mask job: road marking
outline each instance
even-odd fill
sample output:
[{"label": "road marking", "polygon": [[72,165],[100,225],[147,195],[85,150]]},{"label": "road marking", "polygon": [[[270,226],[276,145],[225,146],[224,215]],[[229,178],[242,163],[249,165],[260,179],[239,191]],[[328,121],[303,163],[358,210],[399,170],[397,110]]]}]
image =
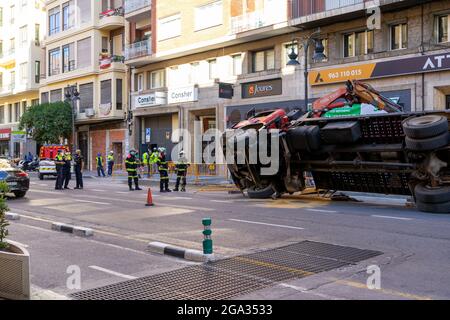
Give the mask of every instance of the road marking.
[{"label": "road marking", "polygon": [[182,197],[177,196],[175,197],[168,197],[167,199],[183,200],[192,200],[192,198],[190,197]]},{"label": "road marking", "polygon": [[224,203],[230,203],[233,201],[227,200],[210,200],[211,202]]},{"label": "road marking", "polygon": [[371,215],[372,217],[379,218],[394,219],[399,220],[403,220],[407,221],[414,220],[413,218],[409,218],[399,217],[392,216],[376,215]]},{"label": "road marking", "polygon": [[311,294],[322,298],[324,299],[335,300],[344,300],[344,298],[340,298],[331,296],[329,295],[323,294],[316,292],[314,292],[308,289],[292,285],[285,283],[280,283],[279,286],[292,289],[299,292],[307,294]]},{"label": "road marking", "polygon": [[231,221],[247,223],[251,224],[264,225],[277,227],[284,228],[302,230],[304,230],[304,228],[292,226],[283,225],[273,224],[261,222],[251,221],[235,219],[228,219]]},{"label": "road marking", "polygon": [[106,273],[119,277],[120,277],[131,280],[136,279],[138,278],[133,276],[123,274],[118,272],[113,271],[108,269],[97,266],[89,266],[89,268]]},{"label": "road marking", "polygon": [[73,201],[87,203],[97,204],[106,205],[111,205],[111,203],[101,202],[87,200],[73,199]]},{"label": "road marking", "polygon": [[312,209],[308,208],[304,210],[315,212],[331,213],[337,213],[337,211],[332,210],[316,209]]},{"label": "road marking", "polygon": [[89,189],[96,192],[106,192],[106,190],[100,189]]}]

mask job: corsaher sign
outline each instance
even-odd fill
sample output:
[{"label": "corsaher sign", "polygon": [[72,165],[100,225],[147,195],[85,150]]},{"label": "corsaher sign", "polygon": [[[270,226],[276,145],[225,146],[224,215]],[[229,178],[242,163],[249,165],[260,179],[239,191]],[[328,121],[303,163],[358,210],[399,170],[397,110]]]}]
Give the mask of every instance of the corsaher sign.
[{"label": "corsaher sign", "polygon": [[249,83],[242,83],[242,98],[245,99],[252,98],[269,96],[278,95],[282,95],[282,81],[279,77],[278,79],[274,79],[268,80]]},{"label": "corsaher sign", "polygon": [[319,70],[314,70],[309,73],[309,82],[313,85],[318,85],[342,82],[349,80],[362,79],[368,79],[394,76],[446,70],[450,70],[450,53],[441,53],[441,54],[413,57],[380,62],[334,68]]}]

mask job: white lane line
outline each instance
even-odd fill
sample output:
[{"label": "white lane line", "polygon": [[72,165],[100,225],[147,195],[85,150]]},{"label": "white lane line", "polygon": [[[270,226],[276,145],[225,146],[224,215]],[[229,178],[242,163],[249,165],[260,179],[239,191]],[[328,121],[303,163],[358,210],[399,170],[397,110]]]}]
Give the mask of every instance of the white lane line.
[{"label": "white lane line", "polygon": [[43,186],[49,186],[46,184],[38,184],[36,185]]},{"label": "white lane line", "polygon": [[279,286],[291,289],[302,293],[315,295],[324,299],[333,300],[343,300],[343,298],[340,298],[312,291],[305,288],[300,287],[284,283],[280,283]]},{"label": "white lane line", "polygon": [[182,197],[177,196],[175,197],[170,197],[167,199],[171,198],[169,199],[182,200],[192,200],[192,198],[190,197]]},{"label": "white lane line", "polygon": [[106,190],[100,189],[89,189],[96,192],[106,192]]},{"label": "white lane line", "polygon": [[87,203],[97,204],[106,205],[111,205],[111,203],[102,202],[94,201],[87,200],[73,199],[73,201]]},{"label": "white lane line", "polygon": [[304,210],[315,212],[331,213],[337,213],[337,211],[332,210],[316,209],[311,209],[308,208]]},{"label": "white lane line", "polygon": [[127,275],[104,268],[97,266],[89,266],[89,268],[106,273],[119,277],[120,277],[131,280],[136,279],[138,278],[130,275]]},{"label": "white lane line", "polygon": [[370,215],[373,217],[377,218],[394,219],[399,220],[403,220],[407,221],[414,220],[413,218],[409,218],[399,217],[392,216],[376,215]]},{"label": "white lane line", "polygon": [[224,203],[230,203],[233,201],[227,200],[210,200],[211,202]]},{"label": "white lane line", "polygon": [[282,225],[266,223],[260,222],[243,220],[235,219],[228,219],[231,221],[247,223],[251,224],[264,225],[277,227],[284,228],[302,230],[304,230],[304,228],[292,226]]}]

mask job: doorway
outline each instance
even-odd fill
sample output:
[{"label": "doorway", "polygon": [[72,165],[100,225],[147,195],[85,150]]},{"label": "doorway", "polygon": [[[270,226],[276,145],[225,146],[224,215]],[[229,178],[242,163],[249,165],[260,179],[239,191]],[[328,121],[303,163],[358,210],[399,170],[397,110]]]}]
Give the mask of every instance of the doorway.
[{"label": "doorway", "polygon": [[118,170],[122,170],[123,166],[122,166],[124,158],[123,157],[123,147],[122,142],[113,142],[112,147],[112,149],[114,153],[114,157],[115,169]]},{"label": "doorway", "polygon": [[86,131],[82,131],[78,132],[78,145],[82,155],[84,159],[83,169],[89,168],[88,145],[88,132]]}]

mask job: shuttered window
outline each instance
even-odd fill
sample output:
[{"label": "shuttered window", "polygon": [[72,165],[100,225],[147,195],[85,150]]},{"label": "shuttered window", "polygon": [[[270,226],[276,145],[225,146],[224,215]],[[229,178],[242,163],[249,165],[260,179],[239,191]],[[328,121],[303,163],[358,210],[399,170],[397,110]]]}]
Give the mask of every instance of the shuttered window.
[{"label": "shuttered window", "polygon": [[79,104],[79,111],[80,113],[84,113],[86,109],[91,108],[93,108],[93,83],[86,83],[88,84],[83,84],[79,86],[79,94],[80,92],[79,99],[80,97]]},{"label": "shuttered window", "polygon": [[5,108],[4,106],[0,106],[0,122],[1,124],[5,123]]},{"label": "shuttered window", "polygon": [[15,122],[19,122],[20,120],[20,103],[15,103],[14,106],[15,116],[14,120]]},{"label": "shuttered window", "polygon": [[86,23],[91,21],[91,0],[78,0],[77,3],[79,10],[82,14],[79,15],[79,17],[81,24]]},{"label": "shuttered window", "polygon": [[50,91],[50,102],[57,102],[62,101],[62,89],[58,89]]},{"label": "shuttered window", "polygon": [[111,80],[104,80],[106,81],[101,81],[101,104],[107,104],[112,102],[111,95]]},{"label": "shuttered window", "polygon": [[42,92],[41,95],[41,104],[44,104],[49,102],[49,96],[48,92]]},{"label": "shuttered window", "polygon": [[92,65],[91,56],[91,37],[77,41],[77,60],[78,58],[77,64],[77,68],[82,68],[89,67]]},{"label": "shuttered window", "polygon": [[116,79],[116,109],[118,110],[122,110],[123,106],[122,89],[123,91],[123,83],[122,79]]}]

